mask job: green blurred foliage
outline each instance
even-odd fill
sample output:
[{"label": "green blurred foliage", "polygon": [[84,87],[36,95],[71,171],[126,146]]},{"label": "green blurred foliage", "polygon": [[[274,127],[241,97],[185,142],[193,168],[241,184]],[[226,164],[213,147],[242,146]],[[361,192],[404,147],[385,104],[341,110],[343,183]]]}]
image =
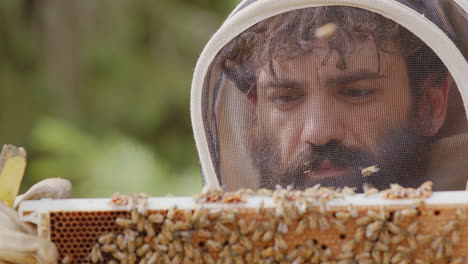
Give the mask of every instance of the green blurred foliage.
[{"label": "green blurred foliage", "polygon": [[195,63],[204,45],[236,4],[235,0],[144,0],[140,1],[118,0],[20,0],[5,0],[0,3],[0,143],[26,147],[28,154],[28,165],[22,188],[22,192],[39,180],[50,177],[66,177],[74,183],[74,197],[106,197],[115,192],[127,193],[146,192],[152,195],[190,195],[201,190],[200,168],[191,130],[189,108],[190,84]]}]

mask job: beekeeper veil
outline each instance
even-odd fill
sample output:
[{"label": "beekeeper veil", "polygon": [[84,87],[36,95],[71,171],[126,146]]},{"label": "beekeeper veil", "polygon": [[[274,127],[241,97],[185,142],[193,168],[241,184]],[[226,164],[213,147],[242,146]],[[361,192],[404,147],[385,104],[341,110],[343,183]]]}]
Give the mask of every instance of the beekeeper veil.
[{"label": "beekeeper veil", "polygon": [[197,64],[192,85],[191,110],[196,142],[200,157],[205,184],[213,187],[220,186],[227,190],[242,188],[274,188],[278,185],[303,189],[318,184],[337,187],[348,186],[361,188],[365,182],[382,189],[394,182],[411,188],[431,179],[436,190],[465,189],[468,172],[468,142],[466,108],[468,104],[468,3],[463,0],[294,0],[288,1],[266,0],[246,0],[239,5],[207,44]]}]

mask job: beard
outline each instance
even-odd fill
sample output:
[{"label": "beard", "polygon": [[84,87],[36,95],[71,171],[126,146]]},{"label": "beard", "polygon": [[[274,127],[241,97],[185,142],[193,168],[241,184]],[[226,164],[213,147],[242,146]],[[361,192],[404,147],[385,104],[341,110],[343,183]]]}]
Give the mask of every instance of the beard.
[{"label": "beard", "polygon": [[[434,139],[430,137],[422,136],[410,125],[391,130],[379,140],[377,155],[359,149],[348,147],[336,140],[332,140],[321,146],[310,145],[294,157],[288,160],[287,164],[283,164],[280,155],[278,140],[263,136],[258,146],[256,154],[254,152],[255,161],[260,171],[260,187],[272,189],[277,185],[284,187],[291,186],[295,189],[304,189],[319,184],[332,187],[355,187],[358,192],[362,192],[362,188],[365,183],[369,184],[381,190],[388,188],[390,184],[397,183],[405,187],[417,187],[427,180],[426,172],[429,161],[429,155]],[[324,161],[332,168],[352,168],[349,173],[333,177],[306,176],[306,173],[318,170]],[[361,169],[378,164],[379,171],[374,173],[367,177],[361,176]]]}]

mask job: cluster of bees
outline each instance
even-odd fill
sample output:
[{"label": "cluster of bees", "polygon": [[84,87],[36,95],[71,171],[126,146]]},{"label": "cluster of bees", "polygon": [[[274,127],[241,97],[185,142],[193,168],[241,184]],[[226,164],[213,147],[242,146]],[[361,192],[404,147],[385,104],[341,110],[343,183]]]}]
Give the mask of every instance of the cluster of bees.
[{"label": "cluster of bees", "polygon": [[[257,263],[287,263],[360,264],[383,263],[393,264],[448,263],[453,264],[464,263],[465,258],[455,257],[454,250],[460,241],[462,223],[468,219],[463,208],[456,209],[456,217],[445,223],[435,235],[421,232],[421,208],[426,205],[422,201],[406,207],[391,211],[384,208],[358,208],[351,206],[336,208],[329,208],[328,201],[353,194],[353,190],[349,188],[338,190],[317,186],[301,191],[279,188],[274,191],[262,189],[258,191],[242,190],[231,193],[224,193],[220,191],[208,191],[197,197],[199,207],[192,209],[179,209],[175,206],[168,210],[150,211],[141,206],[132,210],[128,217],[120,217],[116,219],[116,224],[121,227],[121,231],[101,235],[89,256],[89,261],[93,263],[136,263],[140,264],[159,263],[224,263],[228,264]],[[262,197],[260,205],[254,208],[246,206],[251,196]],[[266,207],[264,201],[268,200],[274,202]],[[142,197],[138,204],[143,205],[146,198]],[[420,187],[427,191],[427,184]]]},{"label": "cluster of bees", "polygon": [[392,184],[390,185],[390,189],[384,190],[382,193],[384,198],[387,199],[421,199],[430,197],[432,194],[432,183],[433,182],[429,181],[424,183],[418,188],[405,188],[397,184]]}]

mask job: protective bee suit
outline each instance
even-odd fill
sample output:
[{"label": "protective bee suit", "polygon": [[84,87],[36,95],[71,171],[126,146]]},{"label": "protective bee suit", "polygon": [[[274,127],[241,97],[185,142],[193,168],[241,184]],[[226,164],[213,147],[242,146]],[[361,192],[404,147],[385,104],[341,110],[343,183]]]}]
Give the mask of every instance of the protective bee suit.
[{"label": "protective bee suit", "polygon": [[333,1],[309,0],[278,1],[274,0],[245,0],[237,7],[207,44],[198,61],[192,83],[191,116],[205,184],[230,190],[241,188],[274,188],[278,185],[303,189],[318,184],[337,187],[350,186],[360,190],[365,182],[383,190],[393,182],[408,187],[415,187],[428,180],[434,181],[434,190],[465,190],[468,173],[468,141],[466,109],[468,105],[468,2],[464,0],[337,0]]}]

